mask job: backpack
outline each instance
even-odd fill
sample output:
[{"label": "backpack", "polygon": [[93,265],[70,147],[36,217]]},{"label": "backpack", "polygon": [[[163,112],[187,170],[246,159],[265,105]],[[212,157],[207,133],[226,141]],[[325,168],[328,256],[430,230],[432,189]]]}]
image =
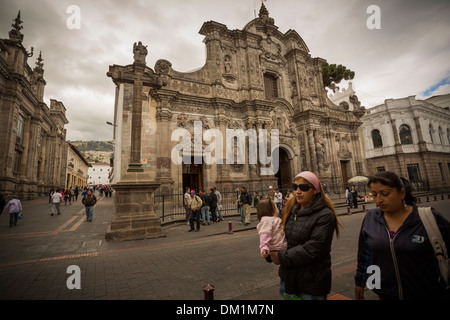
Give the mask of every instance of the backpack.
[{"label": "backpack", "polygon": [[435,254],[435,256],[438,261],[441,277],[446,286],[447,291],[450,287],[449,282],[449,259],[447,250],[440,231],[437,225],[435,217],[433,215],[430,207],[425,208],[418,208],[419,215],[425,228],[429,238]]}]

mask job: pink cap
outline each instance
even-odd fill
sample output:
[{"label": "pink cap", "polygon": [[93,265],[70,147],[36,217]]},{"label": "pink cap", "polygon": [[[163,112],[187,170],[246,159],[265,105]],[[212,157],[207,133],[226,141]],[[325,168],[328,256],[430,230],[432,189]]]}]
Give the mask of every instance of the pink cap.
[{"label": "pink cap", "polygon": [[319,180],[315,174],[309,171],[304,171],[300,173],[294,178],[300,178],[300,177],[305,179],[313,185],[318,192],[320,192],[320,185]]}]

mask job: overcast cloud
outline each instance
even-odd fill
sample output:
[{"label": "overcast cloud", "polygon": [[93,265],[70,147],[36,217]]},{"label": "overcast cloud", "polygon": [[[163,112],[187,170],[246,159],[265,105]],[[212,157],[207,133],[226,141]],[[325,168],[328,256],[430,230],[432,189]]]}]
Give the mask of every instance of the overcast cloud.
[{"label": "overcast cloud", "polygon": [[[203,66],[205,62],[205,48],[202,37],[198,32],[204,22],[211,20],[224,24],[230,29],[241,29],[258,14],[261,2],[257,0],[167,0],[163,1],[149,0],[110,1],[62,0],[0,0],[0,38],[6,38],[19,9],[23,23],[24,45],[28,50],[34,46],[35,54],[27,63],[33,68],[37,57],[42,50],[46,82],[45,101],[49,106],[50,99],[61,100],[66,107],[69,123],[67,127],[67,140],[112,140],[112,128],[105,123],[113,120],[115,87],[106,74],[111,64],[126,65],[133,62],[132,46],[134,42],[141,41],[148,47],[147,65],[152,68],[158,59],[168,59],[176,71],[189,71]],[[268,0],[265,4],[282,34],[293,28],[303,38],[312,56],[324,58],[330,63],[342,64],[355,71],[354,88],[362,104],[368,108],[381,104],[387,98],[400,98],[414,95],[421,99],[440,94],[450,93],[450,0],[419,0]],[[81,11],[81,30],[71,30],[67,28],[66,22],[70,15],[66,9],[71,5],[78,5]],[[366,11],[370,5],[378,5],[381,10],[381,30],[368,30],[366,23],[371,14]]]}]

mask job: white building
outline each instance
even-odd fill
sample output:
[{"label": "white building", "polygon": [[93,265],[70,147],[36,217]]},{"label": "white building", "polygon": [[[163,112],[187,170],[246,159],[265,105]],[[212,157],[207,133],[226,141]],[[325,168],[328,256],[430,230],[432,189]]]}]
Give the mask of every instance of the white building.
[{"label": "white building", "polygon": [[106,185],[110,184],[110,181],[109,176],[112,168],[111,168],[109,163],[100,162],[98,163],[91,163],[92,167],[91,166],[88,170],[89,179],[88,180],[88,185]]},{"label": "white building", "polygon": [[416,190],[447,191],[450,185],[450,94],[435,96],[425,100],[416,100],[414,96],[398,99],[387,99],[383,104],[367,110],[366,114],[361,119],[366,154],[368,174],[373,174],[380,171],[392,171],[410,180]]}]

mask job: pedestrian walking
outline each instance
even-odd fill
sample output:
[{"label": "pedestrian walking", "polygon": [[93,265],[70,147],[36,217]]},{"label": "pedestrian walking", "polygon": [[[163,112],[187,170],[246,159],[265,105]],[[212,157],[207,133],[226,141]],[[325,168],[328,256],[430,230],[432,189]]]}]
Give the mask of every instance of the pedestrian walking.
[{"label": "pedestrian walking", "polygon": [[[357,260],[357,269],[355,277],[355,298],[359,300],[364,299],[364,289],[368,278],[367,269],[371,264],[379,267],[379,287],[372,290],[383,300],[450,300],[450,291],[444,289],[445,283],[444,275],[440,274],[439,267],[429,236],[419,214],[419,209],[412,194],[409,182],[405,179],[392,172],[385,171],[368,178],[368,186],[374,198],[377,208],[369,210],[365,216],[360,231]],[[446,248],[450,248],[450,223],[438,212],[431,208],[431,213],[437,224]]]},{"label": "pedestrian walking", "polygon": [[240,205],[242,208],[242,212],[244,220],[245,221],[243,221],[246,226],[250,224],[251,220],[250,213],[250,206],[252,202],[250,195],[249,195],[245,186],[241,187],[241,192],[239,200],[240,201]]},{"label": "pedestrian walking", "polygon": [[52,199],[51,212],[51,216],[53,216],[55,212],[56,211],[58,215],[61,213],[60,210],[60,205],[62,201],[63,197],[63,196],[60,189],[58,187],[54,193],[53,192]]},{"label": "pedestrian walking", "polygon": [[218,220],[217,214],[216,212],[218,200],[213,188],[210,188],[210,195],[209,193],[210,199],[210,205],[209,203],[212,220],[214,223],[219,221]]},{"label": "pedestrian walking", "polygon": [[347,206],[351,208],[353,207],[353,200],[352,195],[349,189],[349,187],[346,187],[345,193],[346,203],[347,201]]},{"label": "pedestrian walking", "polygon": [[277,207],[279,212],[281,212],[282,208],[281,209],[283,197],[281,191],[280,193],[279,188],[275,188],[274,199],[274,201]]},{"label": "pedestrian walking", "polygon": [[192,190],[190,195],[191,197],[191,203],[190,208],[191,206],[190,223],[190,228],[189,232],[190,232],[194,231],[194,220],[196,223],[196,228],[195,230],[197,233],[200,229],[200,210],[202,205],[202,201],[200,197],[196,195],[194,190]]},{"label": "pedestrian walking", "polygon": [[79,193],[79,188],[80,187],[76,186],[74,191],[75,201],[79,200],[78,199]]},{"label": "pedestrian walking", "polygon": [[86,194],[83,198],[82,201],[83,205],[85,205],[86,219],[88,221],[92,221],[93,215],[93,211],[95,203],[96,205],[97,199],[94,193],[89,189],[88,190]]},{"label": "pedestrian walking", "polygon": [[275,193],[272,186],[269,186],[267,196],[265,197],[266,199],[271,198],[269,199],[274,200],[274,195]]},{"label": "pedestrian walking", "polygon": [[287,203],[282,216],[283,225],[288,246],[287,250],[274,251],[270,253],[271,260],[279,266],[280,286],[280,294],[286,299],[325,300],[331,289],[331,247],[334,231],[339,237],[339,224],[334,206],[329,197],[325,195],[319,179],[315,174],[309,171],[304,171],[297,175],[292,186],[294,195]]},{"label": "pedestrian walking", "polygon": [[218,217],[217,223],[218,222],[223,221],[224,219],[221,212],[222,206],[222,199],[221,194],[217,189],[216,187],[213,188],[215,195],[216,193],[217,199],[217,205],[216,210]]},{"label": "pedestrian walking", "polygon": [[186,214],[185,219],[188,225],[190,224],[191,206],[191,201],[190,191],[191,191],[189,187],[187,187],[184,196],[183,202]]},{"label": "pedestrian walking", "polygon": [[260,202],[257,207],[257,218],[259,222],[257,228],[260,240],[260,255],[269,262],[272,262],[270,258],[270,252],[278,251],[287,249],[287,244],[281,218],[279,216],[279,212],[274,202],[270,199],[267,199]]},{"label": "pedestrian walking", "polygon": [[3,209],[1,213],[2,214],[7,211],[9,211],[10,215],[9,227],[13,227],[16,226],[18,219],[19,214],[22,213],[22,206],[21,202],[17,197],[16,195],[12,195],[10,200]]},{"label": "pedestrian walking", "polygon": [[209,213],[210,207],[209,205],[211,201],[211,198],[209,194],[205,194],[204,190],[202,189],[201,188],[199,195],[202,201],[201,211],[201,215],[202,223],[204,226],[207,222],[208,225],[210,225],[211,218],[210,217],[210,211]]},{"label": "pedestrian walking", "polygon": [[354,185],[353,185],[351,190],[350,191],[350,192],[352,196],[353,208],[358,208],[358,201],[357,196],[358,198],[358,193]]}]

